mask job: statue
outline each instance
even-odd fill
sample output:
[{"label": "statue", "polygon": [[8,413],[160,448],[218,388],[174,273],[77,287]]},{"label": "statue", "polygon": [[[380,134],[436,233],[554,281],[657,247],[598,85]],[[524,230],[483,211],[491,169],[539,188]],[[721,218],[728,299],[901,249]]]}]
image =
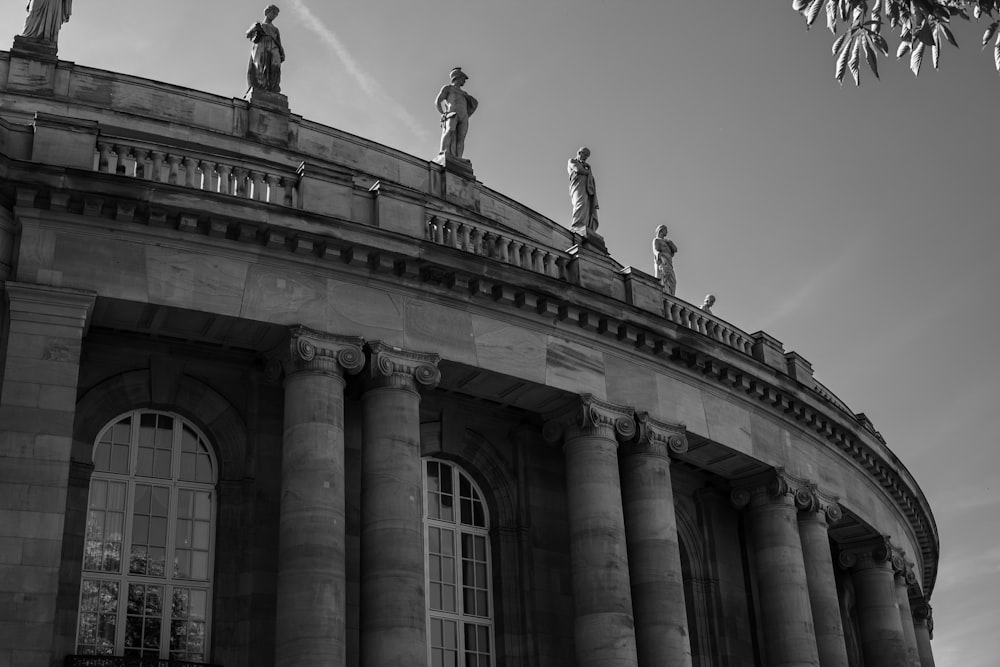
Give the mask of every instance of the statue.
[{"label": "statue", "polygon": [[26,7],[27,15],[22,37],[56,44],[62,24],[69,21],[72,8],[72,0],[29,0]]},{"label": "statue", "polygon": [[257,22],[247,31],[246,36],[252,43],[247,75],[249,89],[253,90],[280,93],[281,64],[285,59],[285,54],[281,43],[279,29],[273,25],[273,20],[279,15],[279,8],[272,3],[264,9],[264,22]]},{"label": "statue", "polygon": [[591,153],[588,147],[581,147],[577,152],[576,156],[568,161],[567,169],[569,178],[569,190],[572,206],[572,229],[576,234],[586,237],[589,232],[596,232],[598,225],[598,218],[597,211],[599,207],[596,192],[596,186],[591,166],[586,162]]},{"label": "statue", "polygon": [[700,307],[700,309],[707,313],[712,314],[712,307],[716,301],[716,297],[712,294],[708,294],[704,299],[703,303]]},{"label": "statue", "polygon": [[655,236],[653,240],[653,249],[655,265],[655,273],[660,282],[663,292],[674,296],[676,287],[676,277],[674,272],[672,260],[677,251],[677,247],[671,240],[667,239],[668,229],[666,225],[659,225],[656,229]]},{"label": "statue", "polygon": [[442,87],[435,101],[435,107],[441,115],[441,122],[442,132],[439,156],[463,159],[465,138],[467,134],[469,117],[475,112],[478,106],[477,100],[461,88],[469,78],[460,67],[454,67],[450,73],[450,83]]}]

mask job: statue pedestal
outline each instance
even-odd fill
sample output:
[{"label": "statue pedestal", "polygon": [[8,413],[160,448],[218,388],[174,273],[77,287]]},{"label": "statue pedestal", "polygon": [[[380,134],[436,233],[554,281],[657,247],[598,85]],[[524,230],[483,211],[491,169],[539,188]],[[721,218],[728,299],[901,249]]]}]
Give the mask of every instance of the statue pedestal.
[{"label": "statue pedestal", "polygon": [[574,227],[572,229],[576,243],[575,247],[584,246],[588,246],[595,251],[606,255],[610,254],[608,250],[603,236],[595,231],[579,231]]},{"label": "statue pedestal", "polygon": [[254,89],[250,89],[245,98],[249,102],[247,132],[247,136],[269,144],[287,147],[289,143],[289,110],[288,99],[284,94]]},{"label": "statue pedestal", "polygon": [[[625,301],[624,282],[619,275],[623,268],[608,253],[602,237],[591,231],[588,238],[569,248],[567,252],[572,258],[567,268],[570,281],[584,288]],[[599,238],[600,246],[596,245]]]},{"label": "statue pedestal", "polygon": [[10,66],[7,83],[7,89],[13,92],[21,92],[39,95],[52,95],[54,91],[56,70],[58,65],[57,46],[55,42],[30,38],[18,35],[14,37],[13,45],[10,51]]},{"label": "statue pedestal", "polygon": [[471,161],[444,153],[438,153],[440,154],[432,161],[444,167],[446,171],[454,173],[468,180],[475,181],[472,165]]}]

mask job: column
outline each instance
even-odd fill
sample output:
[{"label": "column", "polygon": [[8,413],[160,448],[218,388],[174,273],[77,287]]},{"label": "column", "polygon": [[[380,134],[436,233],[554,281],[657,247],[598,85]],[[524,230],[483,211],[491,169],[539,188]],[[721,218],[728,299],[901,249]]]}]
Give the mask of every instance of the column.
[{"label": "column", "polygon": [[369,358],[365,376],[368,387],[362,397],[363,427],[361,501],[361,617],[360,642],[361,664],[365,667],[389,667],[397,665],[421,665],[427,663],[426,614],[424,580],[424,551],[418,386],[433,388],[440,379],[437,355],[409,352],[377,341],[369,344]]},{"label": "column", "polygon": [[733,491],[732,500],[737,507],[748,506],[747,523],[753,547],[765,657],[769,667],[818,666],[819,660],[806,572],[798,526],[794,492],[801,482],[785,475],[780,469]]},{"label": "column", "polygon": [[909,600],[909,587],[916,584],[917,577],[912,568],[912,564],[906,563],[903,568],[895,573],[896,596],[902,628],[907,667],[921,667],[921,663],[911,608]]},{"label": "column", "polygon": [[637,441],[620,446],[621,489],[634,617],[638,664],[642,667],[691,667],[692,661],[670,470],[670,453],[683,453],[688,449],[683,426],[673,426],[656,420],[643,413],[637,416],[639,429]]},{"label": "column", "polygon": [[933,633],[932,607],[922,599],[918,599],[912,608],[912,614],[914,621],[914,627],[921,667],[936,667],[931,646],[931,641]]},{"label": "column", "polygon": [[3,556],[4,577],[0,577],[0,599],[7,601],[0,636],[0,663],[45,667],[55,658],[53,649],[56,612],[67,496],[70,490],[71,451],[81,347],[95,295],[77,290],[9,282],[4,286],[8,307],[6,352],[0,377],[0,545]]},{"label": "column", "polygon": [[637,663],[636,646],[618,460],[616,435],[630,439],[636,432],[632,411],[584,395],[578,408],[565,420],[550,421],[545,428],[546,440],[553,441],[562,435],[566,464],[567,499],[569,520],[571,575],[575,615],[574,628],[577,664],[581,667],[635,667]]},{"label": "column", "polygon": [[811,606],[815,635],[821,667],[845,667],[849,665],[828,533],[829,524],[838,522],[843,514],[835,499],[825,497],[814,489],[803,489],[795,495],[799,509],[798,524]]},{"label": "column", "polygon": [[903,560],[894,551],[886,536],[876,540],[842,550],[839,559],[841,565],[849,570],[854,584],[859,627],[865,664],[883,667],[907,667],[903,633],[895,589],[893,559],[898,559],[900,566]]},{"label": "column", "polygon": [[288,346],[278,359],[285,371],[284,426],[283,430],[275,650],[275,664],[280,667],[336,666],[345,664],[346,580],[345,552],[344,415],[344,373],[358,373],[364,365],[361,338],[336,336],[296,326],[291,328]]}]

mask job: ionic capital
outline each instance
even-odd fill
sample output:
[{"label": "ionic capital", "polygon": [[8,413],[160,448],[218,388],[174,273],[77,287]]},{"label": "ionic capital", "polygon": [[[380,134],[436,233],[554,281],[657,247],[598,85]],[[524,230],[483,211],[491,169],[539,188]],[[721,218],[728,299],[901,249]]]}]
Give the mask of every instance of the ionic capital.
[{"label": "ionic capital", "polygon": [[645,412],[638,412],[635,417],[637,426],[635,439],[621,445],[621,453],[625,455],[640,454],[651,455],[669,458],[670,454],[684,454],[688,448],[688,443],[686,437],[686,427],[682,424],[672,424],[654,419]]},{"label": "ionic capital", "polygon": [[365,377],[370,389],[388,387],[417,391],[417,387],[434,388],[440,380],[441,374],[438,365],[440,358],[438,354],[413,352],[390,345],[382,341],[373,341],[368,344],[369,362]]},{"label": "ionic capital", "polygon": [[813,486],[806,480],[800,479],[786,473],[783,468],[779,468],[735,482],[729,498],[735,507],[742,508],[749,505],[755,507],[773,503],[788,504],[793,504],[800,509],[805,505],[811,505],[813,497]]},{"label": "ionic capital", "polygon": [[883,568],[888,567],[894,572],[905,571],[904,551],[892,545],[889,535],[884,535],[852,544],[843,545],[840,550],[838,561],[842,568],[850,570],[855,569],[860,570],[878,567]]},{"label": "ionic capital", "polygon": [[805,488],[797,491],[795,497],[795,504],[801,512],[800,520],[816,519],[824,521],[828,526],[837,523],[844,517],[838,501],[839,497],[823,494],[814,483],[809,483]]},{"label": "ionic capital", "polygon": [[300,372],[326,374],[341,377],[345,374],[357,374],[364,366],[363,339],[355,336],[343,336],[316,331],[296,324],[289,328],[289,336],[287,341],[271,352],[265,370],[266,377],[273,382]]},{"label": "ionic capital", "polygon": [[624,441],[632,439],[636,433],[636,425],[634,412],[631,408],[615,405],[598,399],[589,394],[580,395],[579,403],[568,411],[550,418],[543,427],[543,437],[549,442],[553,443],[586,436],[594,436],[614,440],[619,438]]}]

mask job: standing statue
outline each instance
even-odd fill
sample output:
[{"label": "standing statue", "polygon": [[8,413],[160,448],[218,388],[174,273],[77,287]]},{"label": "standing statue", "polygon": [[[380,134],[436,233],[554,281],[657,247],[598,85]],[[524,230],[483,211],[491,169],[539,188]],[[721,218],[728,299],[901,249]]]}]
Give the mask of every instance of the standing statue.
[{"label": "standing statue", "polygon": [[656,229],[655,236],[652,243],[654,256],[656,276],[659,280],[663,291],[667,294],[674,295],[676,288],[676,277],[674,272],[672,259],[677,252],[677,247],[671,240],[667,239],[668,229],[666,225],[659,225]]},{"label": "standing statue", "polygon": [[435,107],[441,115],[441,124],[442,132],[439,156],[463,159],[465,138],[467,134],[469,117],[476,111],[478,104],[476,99],[461,88],[469,78],[460,67],[454,67],[450,73],[450,83],[442,87],[435,101]]},{"label": "standing statue", "polygon": [[57,43],[58,35],[62,24],[69,21],[72,8],[72,0],[28,0],[26,8],[27,14],[22,37],[48,42]]},{"label": "standing statue", "polygon": [[572,206],[572,229],[576,234],[586,237],[589,232],[596,232],[598,225],[598,218],[597,211],[599,207],[596,192],[596,186],[591,166],[586,162],[592,152],[586,147],[581,147],[575,156],[568,161],[567,169],[569,178],[569,190]]},{"label": "standing statue", "polygon": [[269,4],[264,11],[264,21],[255,23],[247,32],[246,36],[252,43],[247,75],[249,89],[276,93],[280,93],[281,64],[285,59],[285,54],[281,42],[279,30],[272,23],[279,13],[279,8],[273,4]]},{"label": "standing statue", "polygon": [[712,306],[716,303],[716,298],[714,294],[708,294],[704,299],[703,303],[700,307],[700,309],[707,313],[712,314]]}]

